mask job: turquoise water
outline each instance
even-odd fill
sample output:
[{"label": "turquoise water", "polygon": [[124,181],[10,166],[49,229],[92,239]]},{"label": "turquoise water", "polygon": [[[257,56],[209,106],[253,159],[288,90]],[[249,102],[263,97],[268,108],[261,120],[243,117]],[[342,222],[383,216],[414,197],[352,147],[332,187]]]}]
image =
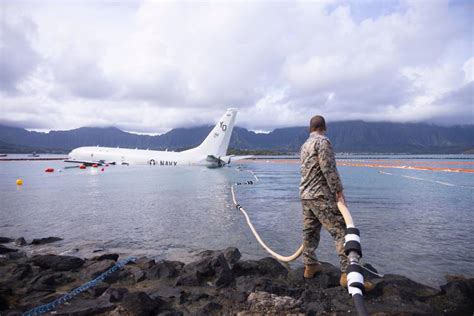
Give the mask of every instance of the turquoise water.
[{"label": "turquoise water", "polygon": [[[60,161],[0,162],[0,236],[34,238],[57,236],[65,239],[57,243],[26,248],[31,253],[49,252],[87,257],[97,255],[94,251],[111,251],[129,255],[139,255],[188,261],[203,249],[220,249],[230,246],[237,246],[246,258],[260,258],[267,255],[256,241],[246,225],[244,217],[233,206],[229,187],[233,182],[253,179],[252,170],[259,180],[254,186],[239,186],[236,193],[240,204],[245,207],[262,237],[274,250],[287,255],[294,252],[301,244],[301,209],[298,197],[299,169],[296,163],[249,163],[218,169],[195,167],[111,166],[102,171],[98,169],[63,169],[67,164]],[[473,206],[474,174],[415,170],[340,166],[340,170],[349,207],[356,224],[360,228],[365,262],[371,263],[382,272],[402,274],[426,284],[434,285],[445,283],[445,274],[462,274],[474,278],[474,238],[471,231],[474,226]],[[337,264],[333,243],[329,235],[324,231],[318,253],[321,260]],[[472,165],[447,165],[451,168],[472,168]],[[56,173],[44,173],[46,167],[55,167]],[[23,179],[24,185],[19,187],[14,184],[17,178]],[[301,259],[291,265],[301,265]]]}]

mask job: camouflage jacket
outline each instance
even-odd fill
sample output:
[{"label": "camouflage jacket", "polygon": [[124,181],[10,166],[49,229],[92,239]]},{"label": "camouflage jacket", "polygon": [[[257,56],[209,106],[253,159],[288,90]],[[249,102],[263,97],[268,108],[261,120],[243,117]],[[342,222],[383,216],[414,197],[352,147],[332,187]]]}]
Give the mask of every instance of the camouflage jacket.
[{"label": "camouflage jacket", "polygon": [[335,198],[335,193],[344,190],[336,167],[335,156],[330,142],[328,138],[315,132],[312,132],[306,142],[302,145],[300,154],[301,168],[300,199],[314,199],[320,196],[324,196],[328,198]]}]

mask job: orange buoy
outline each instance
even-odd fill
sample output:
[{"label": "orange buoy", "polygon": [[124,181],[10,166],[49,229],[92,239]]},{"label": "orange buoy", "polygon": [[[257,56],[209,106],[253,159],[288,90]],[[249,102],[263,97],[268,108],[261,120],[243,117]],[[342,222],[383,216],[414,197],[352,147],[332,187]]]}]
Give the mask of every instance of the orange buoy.
[{"label": "orange buoy", "polygon": [[86,169],[86,166],[83,164],[78,167],[81,169]]},{"label": "orange buoy", "polygon": [[17,179],[16,182],[17,185],[19,186],[23,185],[23,180],[21,179]]},{"label": "orange buoy", "polygon": [[48,168],[44,170],[46,171],[44,172],[54,172],[54,168]]},{"label": "orange buoy", "polygon": [[98,164],[93,164],[92,166],[93,168],[97,168],[98,166]]}]

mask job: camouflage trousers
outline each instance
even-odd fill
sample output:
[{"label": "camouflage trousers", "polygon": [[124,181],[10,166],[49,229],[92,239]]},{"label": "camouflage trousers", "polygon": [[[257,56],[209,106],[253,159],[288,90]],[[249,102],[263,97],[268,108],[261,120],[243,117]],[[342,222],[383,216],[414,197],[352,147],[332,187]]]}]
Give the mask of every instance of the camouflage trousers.
[{"label": "camouflage trousers", "polygon": [[324,227],[331,235],[335,242],[336,250],[339,257],[341,271],[345,273],[349,263],[347,257],[344,253],[344,239],[346,227],[343,217],[339,210],[335,201],[329,200],[323,196],[312,200],[302,200],[303,212],[303,234],[304,239],[303,243],[304,247],[303,254],[303,260],[305,265],[316,264],[318,260],[315,252],[319,244],[321,227]]}]

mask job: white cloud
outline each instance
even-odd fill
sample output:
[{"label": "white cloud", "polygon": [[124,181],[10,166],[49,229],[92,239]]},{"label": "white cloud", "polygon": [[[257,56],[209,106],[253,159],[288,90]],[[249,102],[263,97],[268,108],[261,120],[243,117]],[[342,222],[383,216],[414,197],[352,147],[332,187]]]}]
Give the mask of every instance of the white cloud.
[{"label": "white cloud", "polygon": [[[325,115],[329,121],[353,119],[405,121],[432,121],[444,124],[472,123],[472,105],[465,96],[472,92],[474,53],[472,48],[473,30],[466,10],[474,11],[472,5],[453,4],[446,1],[423,1],[353,2],[343,0],[319,2],[219,2],[90,2],[58,3],[30,2],[9,3],[3,6],[6,18],[1,24],[24,36],[21,45],[11,40],[7,44],[11,51],[25,54],[26,66],[8,81],[2,79],[2,85],[23,95],[0,92],[1,121],[33,128],[67,129],[82,126],[111,125],[138,132],[162,132],[173,127],[210,123],[227,107],[240,107],[239,125],[258,130],[269,130],[280,126],[306,125],[309,117],[317,113]],[[33,38],[26,29],[8,22],[25,18],[37,26]],[[34,107],[40,107],[44,114],[40,116],[31,114]],[[2,55],[2,63],[10,67],[16,65]],[[464,102],[451,103],[459,91]]]}]

